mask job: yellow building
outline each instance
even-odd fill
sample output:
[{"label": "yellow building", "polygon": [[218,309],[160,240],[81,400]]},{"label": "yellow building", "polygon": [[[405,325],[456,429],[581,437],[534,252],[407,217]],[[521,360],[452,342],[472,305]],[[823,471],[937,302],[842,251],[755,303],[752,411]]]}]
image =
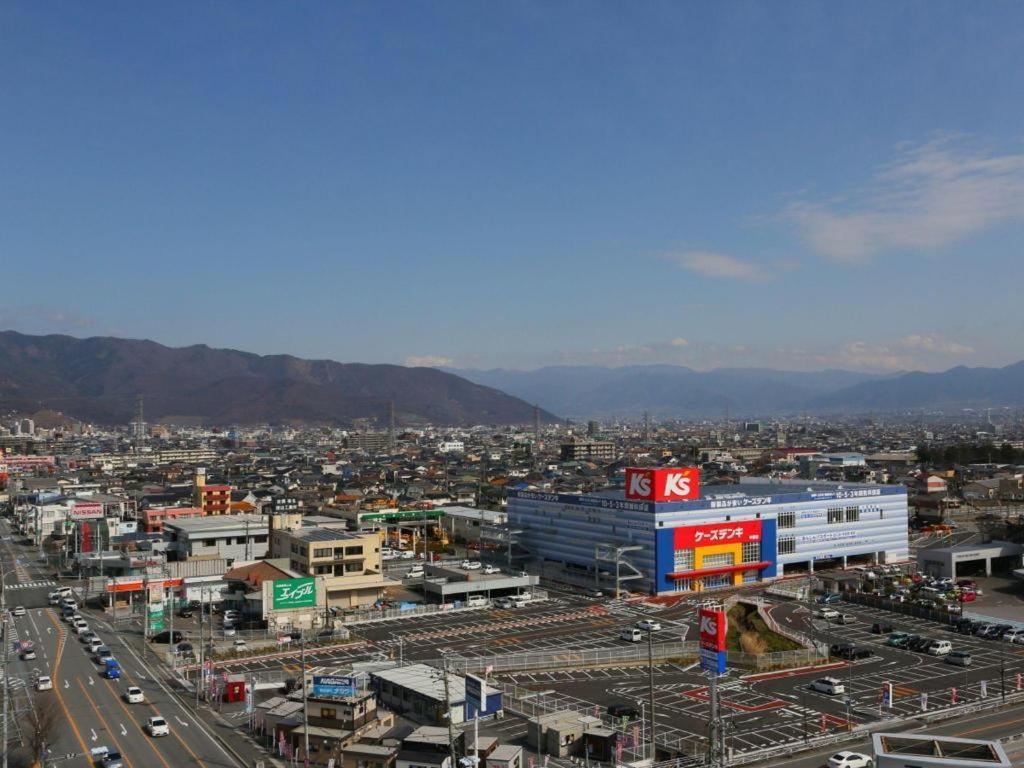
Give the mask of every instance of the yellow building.
[{"label": "yellow building", "polygon": [[319,527],[281,529],[275,524],[271,534],[269,558],[288,559],[290,570],[302,575],[317,577],[318,585],[323,584],[327,594],[327,606],[345,609],[369,606],[383,598],[387,587],[400,586],[399,582],[388,579],[383,575],[380,538],[376,532],[352,533]]}]

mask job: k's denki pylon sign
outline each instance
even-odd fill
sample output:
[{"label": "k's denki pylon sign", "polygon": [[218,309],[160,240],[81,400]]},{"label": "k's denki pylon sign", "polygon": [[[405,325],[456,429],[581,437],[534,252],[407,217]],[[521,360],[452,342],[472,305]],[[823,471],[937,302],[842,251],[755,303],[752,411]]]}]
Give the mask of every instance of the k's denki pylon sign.
[{"label": "k's denki pylon sign", "polygon": [[652,469],[626,468],[625,497],[630,500],[661,502],[689,500],[700,498],[700,469],[693,467]]}]

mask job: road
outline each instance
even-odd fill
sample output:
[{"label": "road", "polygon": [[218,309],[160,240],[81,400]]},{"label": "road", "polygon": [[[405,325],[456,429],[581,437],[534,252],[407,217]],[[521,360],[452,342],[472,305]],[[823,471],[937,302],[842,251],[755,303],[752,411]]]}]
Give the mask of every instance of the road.
[{"label": "road", "polygon": [[[9,673],[26,700],[31,696],[32,678],[37,674],[51,676],[54,690],[35,693],[36,707],[56,706],[58,724],[51,737],[50,758],[74,755],[63,762],[68,765],[92,766],[88,750],[101,745],[122,752],[126,768],[170,768],[183,765],[236,767],[239,763],[173,695],[147,664],[104,623],[86,615],[93,629],[115,653],[125,672],[121,680],[106,680],[75,635],[47,604],[47,593],[53,589],[51,585],[21,586],[27,583],[46,582],[46,573],[10,544],[7,521],[0,521],[0,532],[4,537],[0,552],[7,578],[6,597],[8,606],[25,605],[28,615],[14,619],[9,639],[34,642],[38,659],[28,662],[12,656]],[[161,714],[170,725],[170,736],[153,740],[142,728],[148,717]],[[146,703],[129,706],[122,697],[129,684],[144,689]],[[31,730],[31,714],[23,711],[21,718],[25,732]]]}]

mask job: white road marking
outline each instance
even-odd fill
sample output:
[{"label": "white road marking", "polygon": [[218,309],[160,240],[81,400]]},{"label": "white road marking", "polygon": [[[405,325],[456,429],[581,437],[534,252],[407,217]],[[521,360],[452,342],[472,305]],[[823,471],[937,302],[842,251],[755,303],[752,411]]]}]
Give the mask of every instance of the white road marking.
[{"label": "white road marking", "polygon": [[64,681],[64,688],[67,689],[69,688],[69,682],[66,678]]},{"label": "white road marking", "polygon": [[189,724],[180,719],[176,714],[175,716],[175,720],[181,725],[185,727],[189,727]]},{"label": "white road marking", "polygon": [[127,731],[123,723],[119,723],[121,731],[122,736],[127,736]]},{"label": "white road marking", "polygon": [[91,740],[94,742],[98,740],[98,736],[95,730],[91,728],[90,730],[91,732]]},{"label": "white road marking", "polygon": [[91,677],[88,678],[89,684],[91,686],[92,686],[96,683],[94,683],[94,679]]}]

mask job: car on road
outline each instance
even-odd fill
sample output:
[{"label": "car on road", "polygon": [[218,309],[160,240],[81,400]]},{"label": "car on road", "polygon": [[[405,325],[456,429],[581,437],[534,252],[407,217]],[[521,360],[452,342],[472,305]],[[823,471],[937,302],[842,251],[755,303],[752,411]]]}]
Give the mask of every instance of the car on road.
[{"label": "car on road", "polygon": [[466,559],[461,562],[460,567],[464,570],[476,570],[481,569],[482,565],[479,561],[471,560]]},{"label": "car on road", "polygon": [[145,729],[151,737],[169,736],[169,727],[165,719],[160,716],[153,716],[147,719]]},{"label": "car on road", "polygon": [[18,606],[15,607],[12,611],[12,615],[16,617],[21,617],[26,615],[26,610],[24,606]]},{"label": "car on road", "polygon": [[100,646],[95,652],[93,656],[94,660],[98,663],[104,664],[107,659],[113,658],[112,650],[105,646]]},{"label": "car on road", "polygon": [[27,648],[21,652],[20,657],[23,660],[34,660],[38,657],[34,648]]},{"label": "car on road", "polygon": [[102,759],[101,764],[102,768],[123,768],[123,763],[121,755],[118,751],[109,751]]},{"label": "car on road", "polygon": [[893,624],[879,622],[881,623],[874,623],[871,628],[871,633],[876,634],[890,634],[894,632]]},{"label": "car on road", "polygon": [[[492,565],[485,565],[482,569],[482,573],[487,575],[500,574],[502,570]],[[419,569],[422,571],[422,568]]]},{"label": "car on road", "polygon": [[960,666],[971,666],[972,662],[971,653],[960,651],[953,651],[945,656],[944,661],[949,664]]},{"label": "car on road", "polygon": [[78,636],[79,641],[87,645],[89,642],[97,637],[96,633],[92,631],[87,632],[83,633]]},{"label": "car on road", "polygon": [[652,619],[643,619],[635,623],[635,628],[645,631],[659,631],[662,629],[660,622]]},{"label": "car on road", "polygon": [[83,620],[75,623],[74,628],[76,635],[82,635],[91,630],[90,629],[87,623]]},{"label": "car on road", "polygon": [[124,696],[125,700],[130,704],[139,704],[144,703],[145,699],[142,689],[136,686],[129,686],[126,690]]},{"label": "car on road", "polygon": [[613,703],[607,707],[607,712],[611,717],[619,719],[624,717],[628,719],[637,719],[641,714],[637,707],[627,703]]},{"label": "car on road", "polygon": [[89,750],[89,757],[94,766],[102,767],[103,761],[110,752],[109,748],[105,746],[100,746],[98,747],[94,747]]},{"label": "car on road", "polygon": [[48,676],[41,676],[37,679],[35,687],[37,691],[44,691],[53,689],[53,685],[52,678]]},{"label": "car on road", "polygon": [[829,620],[829,621],[837,619],[841,614],[837,610],[830,608],[824,608],[815,612],[814,617]]},{"label": "car on road", "polygon": [[830,695],[841,695],[845,693],[845,686],[840,680],[834,677],[823,677],[812,682],[809,686],[810,690]]},{"label": "car on road", "polygon": [[102,640],[98,637],[94,635],[93,638],[88,641],[86,645],[88,652],[95,652],[104,645]]},{"label": "car on road", "polygon": [[866,754],[849,751],[841,751],[831,756],[826,764],[828,768],[870,768],[873,764],[873,759]]}]

